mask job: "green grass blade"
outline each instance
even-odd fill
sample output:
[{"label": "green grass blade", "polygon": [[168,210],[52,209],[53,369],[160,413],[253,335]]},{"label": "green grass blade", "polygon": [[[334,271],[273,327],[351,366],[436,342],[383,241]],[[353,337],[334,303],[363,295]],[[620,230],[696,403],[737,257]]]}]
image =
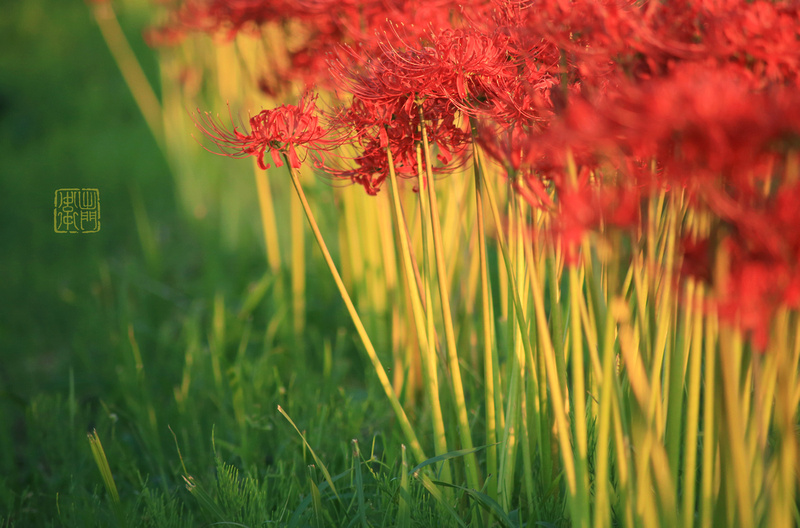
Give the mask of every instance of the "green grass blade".
[{"label": "green grass blade", "polygon": [[122,506],[117,488],[105,453],[97,431],[95,429],[88,437],[93,457],[102,477],[104,485],[109,495],[112,510],[120,527],[127,527],[127,523]]},{"label": "green grass blade", "polygon": [[519,524],[513,521],[504,510],[499,503],[498,503],[488,495],[479,491],[456,485],[437,481],[433,481],[435,484],[460,490],[465,492],[496,519],[504,528],[518,528]]},{"label": "green grass blade", "polygon": [[358,517],[361,522],[361,526],[365,528],[369,526],[367,522],[363,478],[361,466],[361,459],[357,440],[353,439],[352,442],[353,450],[352,454],[353,458],[353,464],[355,475],[355,483],[357,502]]},{"label": "green grass blade", "polygon": [[204,511],[209,515],[217,522],[224,522],[226,517],[223,511],[211,495],[190,475],[184,475],[183,478],[186,484],[186,488],[197,501],[203,511]]},{"label": "green grass blade", "polygon": [[[461,518],[451,504],[449,504],[445,496],[437,486],[437,481],[435,482],[426,475],[421,473],[411,472],[419,479],[423,485],[439,504],[443,506],[445,509],[462,528],[467,528],[467,524]],[[438,482],[443,485],[447,483]]]},{"label": "green grass blade", "polygon": [[454,458],[468,456],[491,446],[486,445],[468,449],[453,451],[436,456],[426,460],[413,468],[409,473],[413,474],[417,473],[420,469],[439,462],[449,460]]},{"label": "green grass blade", "polygon": [[313,468],[309,467],[308,483],[311,490],[311,495],[314,517],[316,528],[323,528],[323,509],[320,491],[314,480],[313,472]]},{"label": "green grass blade", "polygon": [[315,462],[322,472],[326,481],[335,495],[339,502],[343,504],[342,500],[337,491],[330,474],[327,468],[320,458],[319,458],[302,433],[293,421],[280,405],[278,405],[277,409],[289,422],[296,431],[311,454],[315,461]]},{"label": "green grass blade", "polygon": [[[289,528],[299,528],[302,516],[312,502],[313,498],[310,493],[301,502],[295,510],[286,525]],[[332,478],[332,482],[337,482],[343,478],[350,476],[350,471],[348,470],[337,475]],[[321,494],[331,487],[326,480],[316,487]]]},{"label": "green grass blade", "polygon": [[411,513],[410,508],[411,498],[409,486],[409,475],[408,464],[405,445],[401,445],[401,457],[402,462],[401,473],[401,481],[399,493],[399,502],[397,524],[397,528],[411,528]]}]

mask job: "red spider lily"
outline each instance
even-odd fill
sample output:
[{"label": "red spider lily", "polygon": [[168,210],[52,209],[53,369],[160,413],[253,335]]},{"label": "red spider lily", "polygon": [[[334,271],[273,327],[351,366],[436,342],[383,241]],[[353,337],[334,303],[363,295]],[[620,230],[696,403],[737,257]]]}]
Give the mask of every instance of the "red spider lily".
[{"label": "red spider lily", "polygon": [[[393,34],[378,42],[374,55],[362,49],[357,52],[349,48],[350,59],[342,58],[332,66],[343,87],[358,98],[371,101],[376,104],[399,105],[409,114],[416,111],[413,104],[416,100],[447,99],[460,111],[470,115],[488,116],[509,121],[518,118],[530,119],[536,117],[535,109],[547,98],[537,94],[549,89],[555,82],[545,69],[524,68],[529,56],[513,57],[508,37],[499,31],[488,35],[472,28],[448,29],[411,36],[417,41],[409,41],[408,35],[400,36],[398,28],[394,28]],[[360,73],[353,74],[353,69],[361,69]]]},{"label": "red spider lily", "polygon": [[714,257],[712,243],[708,238],[704,238],[684,237],[679,244],[679,251],[682,256],[682,259],[678,274],[679,278],[692,277],[707,284],[711,284],[713,277],[713,265]]},{"label": "red spider lily", "polygon": [[[391,149],[396,172],[399,178],[414,178],[418,177],[417,154],[417,145],[422,141],[419,112],[408,114],[403,109],[356,98],[333,119],[334,123],[342,132],[342,136],[352,138],[359,152],[351,160],[355,166],[341,167],[344,157],[340,156],[336,166],[326,166],[327,173],[335,179],[346,179],[364,186],[368,194],[377,194],[383,182],[388,176],[387,146]],[[424,126],[430,143],[437,151],[438,165],[433,166],[434,173],[443,173],[458,167],[463,161],[470,134],[458,126],[455,121],[455,108],[448,101],[440,99],[428,99],[420,103],[426,117]]]},{"label": "red spider lily", "polygon": [[363,49],[361,54],[350,48],[350,63],[346,66],[343,57],[331,65],[340,85],[354,95],[351,104],[337,115],[336,125],[346,130],[346,135],[354,137],[361,152],[353,158],[356,168],[330,167],[331,175],[361,183],[370,194],[376,193],[388,174],[384,149],[390,147],[398,176],[411,178],[418,175],[417,148],[422,139],[423,125],[431,146],[437,150],[437,156],[441,164],[433,167],[435,173],[451,169],[461,163],[471,135],[458,122],[459,106],[442,88],[442,77],[436,51],[433,47],[400,50],[387,43],[380,43],[380,56],[373,58]]},{"label": "red spider lily", "polygon": [[600,227],[626,229],[634,227],[640,220],[640,210],[641,196],[637,187],[629,186],[616,186],[587,181],[589,176],[588,170],[584,169],[577,187],[570,185],[558,188],[559,209],[554,219],[554,231],[556,238],[562,242],[568,263],[576,263],[580,244],[587,233],[600,231]]},{"label": "red spider lily", "polygon": [[326,88],[333,88],[328,70],[329,57],[335,54],[341,45],[356,45],[360,48],[377,50],[378,42],[374,36],[381,33],[390,38],[392,25],[403,25],[409,35],[421,35],[425,27],[447,27],[455,19],[455,12],[477,12],[488,8],[490,2],[476,2],[466,7],[460,6],[453,0],[315,0],[185,0],[170,12],[168,24],[148,31],[147,40],[153,45],[169,45],[177,42],[190,32],[202,32],[232,38],[240,32],[270,24],[286,35],[286,60],[268,66],[269,75],[259,79],[260,88],[267,93],[278,93],[296,81],[305,86],[315,85]]},{"label": "red spider lily", "polygon": [[752,71],[760,86],[764,86],[769,83],[784,82],[798,86],[800,82],[800,46],[798,42],[800,34],[800,5],[796,2],[773,2],[763,1],[747,2],[743,0],[736,0],[727,5],[714,8],[714,2],[708,2],[708,10],[715,9],[707,18],[705,37],[708,51],[724,60],[731,60]]},{"label": "red spider lily", "polygon": [[406,67],[416,67],[426,76],[435,80],[438,85],[433,92],[434,96],[448,98],[462,110],[471,111],[492,97],[493,93],[514,82],[517,78],[516,64],[509,60],[507,53],[507,38],[499,32],[491,37],[471,29],[447,30],[430,36],[431,41],[429,61],[422,62],[417,65],[410,64]]},{"label": "red spider lily", "polygon": [[800,271],[796,261],[792,262],[763,260],[748,256],[735,240],[727,240],[726,248],[730,255],[731,268],[720,285],[722,291],[719,303],[720,318],[751,334],[753,346],[763,353],[768,348],[771,322],[780,307],[797,308],[800,304]]},{"label": "red spider lily", "polygon": [[665,183],[687,186],[694,191],[699,191],[721,178],[741,192],[752,193],[755,181],[772,176],[769,166],[775,154],[800,135],[800,99],[794,90],[777,87],[770,90],[755,90],[748,72],[736,66],[717,68],[712,65],[688,63],[679,66],[668,76],[634,84],[623,80],[612,90],[591,100],[584,97],[573,98],[564,120],[554,127],[546,142],[567,144],[574,149],[588,149],[605,158],[629,156],[642,162],[657,160],[662,166]]},{"label": "red spider lily", "polygon": [[190,32],[199,32],[212,33],[223,32],[230,38],[243,28],[250,25],[255,26],[263,24],[268,21],[275,20],[290,9],[290,2],[255,0],[186,0],[171,12],[169,22],[162,27],[153,31],[154,34],[165,34],[175,37]]},{"label": "red spider lily", "polygon": [[[223,151],[219,154],[234,157],[255,156],[261,169],[265,170],[271,166],[264,159],[266,151],[269,151],[276,166],[282,166],[281,154],[285,154],[293,168],[298,168],[303,164],[296,149],[300,147],[318,152],[314,156],[319,156],[318,151],[329,150],[337,146],[341,143],[331,138],[328,130],[319,124],[315,102],[316,96],[304,95],[297,105],[286,105],[270,110],[264,110],[250,119],[250,133],[242,133],[235,125],[230,132],[208,113],[195,122],[196,126]],[[322,161],[317,157],[317,163]]]},{"label": "red spider lily", "polygon": [[800,209],[797,205],[800,200],[800,184],[794,183],[778,188],[772,197],[752,199],[747,203],[730,199],[724,208],[729,218],[718,221],[709,238],[682,241],[683,263],[680,270],[682,276],[691,276],[707,283],[715,282],[717,295],[716,301],[721,319],[751,334],[753,344],[757,350],[765,351],[769,343],[770,323],[779,307],[800,308],[800,229]]},{"label": "red spider lily", "polygon": [[478,135],[477,139],[484,152],[491,158],[503,166],[507,173],[511,175],[521,170],[524,153],[530,145],[530,139],[533,134],[531,127],[522,122],[514,123],[504,128],[496,127],[492,122],[480,121],[478,129]]}]

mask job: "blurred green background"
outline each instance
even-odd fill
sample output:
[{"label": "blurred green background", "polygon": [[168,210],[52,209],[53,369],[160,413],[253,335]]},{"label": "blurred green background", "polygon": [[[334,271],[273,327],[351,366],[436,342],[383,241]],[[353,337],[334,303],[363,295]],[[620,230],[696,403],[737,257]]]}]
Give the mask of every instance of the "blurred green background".
[{"label": "blurred green background", "polygon": [[[100,34],[87,5],[78,1],[35,0],[6,3],[0,23],[0,140],[3,186],[0,213],[0,267],[0,340],[3,356],[2,389],[7,398],[27,400],[46,387],[67,387],[69,367],[73,367],[78,384],[101,386],[109,381],[82,378],[81,373],[89,364],[104,361],[111,334],[99,324],[98,314],[108,314],[107,323],[112,322],[113,299],[103,295],[104,289],[130,260],[141,255],[131,196],[140,196],[156,227],[171,224],[174,199],[173,186],[166,162],[146,126]],[[102,230],[93,234],[57,234],[53,229],[54,194],[57,188],[99,188]],[[145,46],[139,32],[144,20],[133,11],[120,16],[149,77],[157,80],[156,55]]]},{"label": "blurred green background", "polygon": [[[249,255],[222,254],[213,217],[192,223],[181,214],[169,165],[148,129],[102,37],[88,4],[81,1],[32,0],[4,3],[0,29],[0,299],[0,526],[107,525],[98,471],[92,460],[85,434],[96,427],[104,438],[124,498],[128,489],[138,496],[150,474],[156,482],[176,476],[177,457],[166,469],[164,460],[176,453],[165,423],[181,423],[169,405],[158,417],[160,423],[150,432],[141,431],[144,414],[172,400],[183,369],[186,327],[208,319],[215,292],[240,291],[264,273],[263,252],[251,251]],[[58,188],[98,188],[100,196],[101,230],[92,234],[55,234],[53,223],[54,195]],[[153,86],[159,90],[158,58],[141,36],[152,15],[147,2],[115,2],[115,8],[126,35]],[[132,327],[148,376],[130,376],[136,360],[128,333]],[[196,423],[210,464],[211,423]],[[162,488],[173,493],[181,487],[179,479]]]}]

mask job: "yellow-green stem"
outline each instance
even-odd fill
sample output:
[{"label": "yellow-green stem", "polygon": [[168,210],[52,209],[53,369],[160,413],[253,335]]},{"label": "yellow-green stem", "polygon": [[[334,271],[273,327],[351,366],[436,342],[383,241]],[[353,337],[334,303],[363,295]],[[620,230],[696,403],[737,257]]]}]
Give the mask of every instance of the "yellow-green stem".
[{"label": "yellow-green stem", "polygon": [[[421,104],[419,105],[420,127],[422,134],[427,182],[427,194],[430,205],[430,216],[433,233],[434,251],[440,298],[447,348],[447,355],[461,443],[461,449],[470,450],[473,446],[469,424],[454,331],[449,298],[449,293],[446,287],[448,283],[446,272],[443,243],[437,201],[430,157],[430,148]],[[481,488],[476,458],[473,452],[465,456],[465,464],[467,472],[467,482],[470,487],[477,490]]]},{"label": "yellow-green stem", "polygon": [[717,395],[716,382],[717,378],[716,369],[716,356],[718,336],[718,331],[716,314],[712,312],[707,315],[705,323],[704,349],[704,372],[705,376],[703,406],[703,435],[702,464],[700,488],[700,519],[699,526],[704,528],[712,526],[714,514],[714,492],[715,470],[718,448],[715,425],[717,418],[715,410]]},{"label": "yellow-green stem", "polygon": [[149,128],[162,152],[165,152],[165,148],[162,107],[157,97],[120,26],[110,2],[92,2],[92,12],[99,26],[101,33],[131,92]]},{"label": "yellow-green stem", "polygon": [[353,322],[359,336],[381,384],[389,400],[415,458],[420,462],[427,459],[407,416],[399,401],[383,366],[348,293],[320,231],[317,223],[309,205],[296,172],[290,165],[288,158],[284,155],[284,161],[313,233]]},{"label": "yellow-green stem", "polygon": [[259,206],[261,215],[262,225],[267,261],[271,271],[275,274],[279,273],[281,264],[279,237],[275,218],[274,205],[270,186],[267,177],[267,173],[259,168],[255,156],[253,161]]},{"label": "yellow-green stem", "polygon": [[702,285],[697,285],[694,294],[694,298],[689,300],[695,305],[692,311],[691,324],[691,345],[689,351],[686,414],[686,431],[683,437],[685,444],[683,479],[683,486],[682,527],[687,528],[692,528],[695,516],[695,495],[697,471],[696,466],[698,450],[697,445],[700,416],[700,397],[701,393],[703,321],[702,303],[704,295],[704,289]]},{"label": "yellow-green stem", "polygon": [[[409,242],[407,223],[403,214],[396,174],[391,150],[388,146],[386,150],[389,168],[393,210],[399,233],[402,260],[408,286],[408,293],[411,301],[417,337],[420,350],[423,355],[422,368],[424,388],[427,394],[432,413],[432,423],[434,431],[434,441],[435,455],[442,455],[448,451],[444,423],[439,397],[439,389],[436,356],[434,341],[427,336],[427,322],[416,281]],[[442,476],[443,481],[450,481],[450,464],[444,461]]]},{"label": "yellow-green stem", "polygon": [[729,329],[720,334],[720,364],[722,376],[722,390],[725,419],[727,429],[724,441],[728,448],[729,459],[727,462],[736,496],[736,504],[740,518],[739,525],[743,528],[751,528],[754,524],[751,484],[751,461],[746,455],[745,437],[747,416],[742,416],[741,367],[744,355],[741,331],[737,329]]},{"label": "yellow-green stem", "polygon": [[573,526],[588,527],[590,519],[589,481],[587,457],[588,448],[586,418],[586,401],[584,363],[583,336],[581,332],[580,309],[580,297],[582,290],[578,277],[577,267],[573,265],[569,267],[570,297],[570,337],[572,348],[573,417],[575,434],[576,449],[575,458],[577,489],[574,512],[578,513],[578,517],[572,519]]},{"label": "yellow-green stem", "polygon": [[[558,440],[568,489],[571,496],[575,496],[577,483],[576,482],[571,436],[565,401],[559,379],[554,350],[547,321],[541,284],[536,280],[531,280],[531,287],[538,333],[540,340],[539,354],[544,356],[545,367],[558,434]],[[506,243],[502,231],[498,230],[497,234],[508,280],[512,283],[511,292],[516,292],[515,279],[512,270]],[[512,293],[512,299],[515,309],[514,318],[523,333],[527,331],[528,324],[518,295]],[[486,184],[484,175],[484,186],[495,224],[502,226],[498,209],[491,187]],[[526,349],[526,356],[532,355],[529,340],[525,339],[522,344]],[[530,263],[532,276],[537,278],[538,274],[535,260]],[[529,368],[535,368],[532,364]]]},{"label": "yellow-green stem", "polygon": [[[476,140],[477,135],[475,122],[471,121],[472,125],[474,174],[477,232],[480,273],[481,301],[481,335],[483,347],[484,381],[484,388],[486,415],[485,420],[487,453],[487,474],[497,477],[497,439],[494,385],[495,373],[493,346],[495,342],[492,327],[493,309],[490,296],[485,234],[485,225],[483,207],[482,173],[483,168]],[[497,500],[497,486],[489,486],[489,495],[492,499]]]},{"label": "yellow-green stem", "polygon": [[291,199],[290,204],[291,259],[292,318],[295,341],[298,352],[302,351],[305,327],[305,294],[306,272],[305,245],[305,236],[303,228],[303,213],[298,200]]},{"label": "yellow-green stem", "polygon": [[606,324],[602,351],[603,357],[603,365],[602,378],[595,380],[600,387],[600,407],[598,419],[595,484],[595,495],[594,528],[603,528],[611,525],[611,509],[609,489],[610,480],[609,457],[611,438],[613,392],[615,380],[616,357],[614,348],[615,334],[615,323],[611,313],[607,309],[606,318]]},{"label": "yellow-green stem", "polygon": [[[583,340],[580,310],[583,288],[578,276],[578,263],[569,266],[568,276],[569,280],[570,330],[572,377],[573,424],[575,435],[575,469],[577,485],[576,493],[573,499],[573,526],[588,528],[590,521],[589,481],[587,455],[588,451],[585,378]],[[567,161],[567,174],[570,184],[577,189],[577,169],[572,154],[568,152]]]}]

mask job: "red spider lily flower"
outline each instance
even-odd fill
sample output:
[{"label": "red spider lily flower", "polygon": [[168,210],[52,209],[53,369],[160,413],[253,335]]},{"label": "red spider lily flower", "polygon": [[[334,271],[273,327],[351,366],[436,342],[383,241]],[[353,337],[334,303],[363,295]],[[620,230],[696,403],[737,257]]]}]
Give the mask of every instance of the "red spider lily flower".
[{"label": "red spider lily flower", "polygon": [[170,13],[168,24],[151,31],[151,35],[172,37],[172,41],[178,40],[181,35],[191,32],[217,33],[222,32],[226,34],[227,38],[231,38],[244,27],[261,25],[268,21],[279,19],[282,13],[288,12],[291,3],[285,1],[241,0],[186,0]]},{"label": "red spider lily flower", "polygon": [[[419,112],[410,115],[403,110],[400,101],[396,101],[396,107],[355,98],[349,107],[342,109],[332,121],[342,132],[342,137],[351,137],[358,153],[349,159],[339,155],[334,166],[326,165],[325,170],[332,179],[343,179],[362,185],[370,196],[376,194],[388,175],[387,147],[391,149],[395,171],[399,178],[410,179],[418,177],[417,145],[422,141]],[[424,126],[431,146],[435,149],[439,163],[432,166],[434,173],[441,174],[455,169],[464,163],[470,134],[455,123],[456,110],[448,100],[430,98],[421,103],[423,112],[426,117]]]},{"label": "red spider lily flower", "polygon": [[748,253],[732,236],[724,241],[724,250],[729,253],[730,267],[720,285],[719,313],[722,320],[737,326],[750,334],[754,348],[761,352],[765,352],[769,346],[770,326],[775,314],[780,307],[797,308],[800,300],[800,271],[796,261],[791,262],[762,259]]},{"label": "red spider lily flower", "polygon": [[756,182],[772,176],[770,167],[775,156],[800,135],[800,98],[794,90],[780,86],[767,90],[756,89],[748,72],[735,64],[720,68],[712,63],[685,63],[675,66],[668,76],[635,83],[621,79],[613,89],[609,87],[604,94],[591,97],[577,96],[573,98],[563,120],[553,126],[544,142],[552,144],[564,143],[576,150],[588,150],[603,158],[628,157],[641,163],[656,160],[663,169],[660,173],[663,183],[688,187],[692,193],[710,191],[720,178],[744,194],[752,194]]},{"label": "red spider lily flower", "polygon": [[708,13],[705,39],[709,52],[723,59],[730,60],[750,69],[762,87],[770,83],[783,82],[797,86],[800,82],[800,48],[798,44],[800,21],[800,5],[796,2],[780,2],[735,0],[730,6],[716,6],[711,1],[706,9],[716,11]]},{"label": "red spider lily flower", "polygon": [[223,151],[217,154],[233,157],[255,156],[261,169],[265,170],[271,166],[263,160],[268,150],[276,166],[282,166],[281,154],[285,154],[293,168],[300,168],[302,161],[296,149],[301,148],[312,151],[316,162],[320,164],[319,151],[329,150],[339,145],[339,141],[331,138],[329,130],[320,125],[315,102],[316,97],[305,94],[297,105],[286,105],[270,110],[264,110],[250,119],[250,133],[243,133],[235,125],[230,132],[208,113],[195,122],[196,126]]},{"label": "red spider lily flower", "polygon": [[800,183],[782,184],[771,197],[741,201],[729,197],[724,209],[729,217],[718,221],[709,238],[695,241],[685,240],[682,244],[684,257],[680,272],[683,277],[692,276],[707,283],[715,282],[717,295],[715,300],[722,320],[749,333],[755,350],[766,351],[769,344],[770,325],[777,310],[783,307],[793,309],[800,307],[800,211],[797,205],[800,201]]},{"label": "red spider lily flower", "polygon": [[579,248],[584,236],[588,233],[610,228],[630,229],[640,221],[640,209],[641,197],[638,188],[629,186],[624,187],[587,181],[589,176],[588,170],[584,168],[578,188],[569,185],[558,188],[559,209],[554,219],[554,233],[564,246],[567,262],[573,264],[577,262]]},{"label": "red spider lily flower", "polygon": [[691,277],[707,284],[711,283],[713,276],[712,272],[713,254],[711,243],[708,238],[700,238],[684,237],[679,244],[680,249],[679,252],[683,256],[679,270],[679,277]]}]

